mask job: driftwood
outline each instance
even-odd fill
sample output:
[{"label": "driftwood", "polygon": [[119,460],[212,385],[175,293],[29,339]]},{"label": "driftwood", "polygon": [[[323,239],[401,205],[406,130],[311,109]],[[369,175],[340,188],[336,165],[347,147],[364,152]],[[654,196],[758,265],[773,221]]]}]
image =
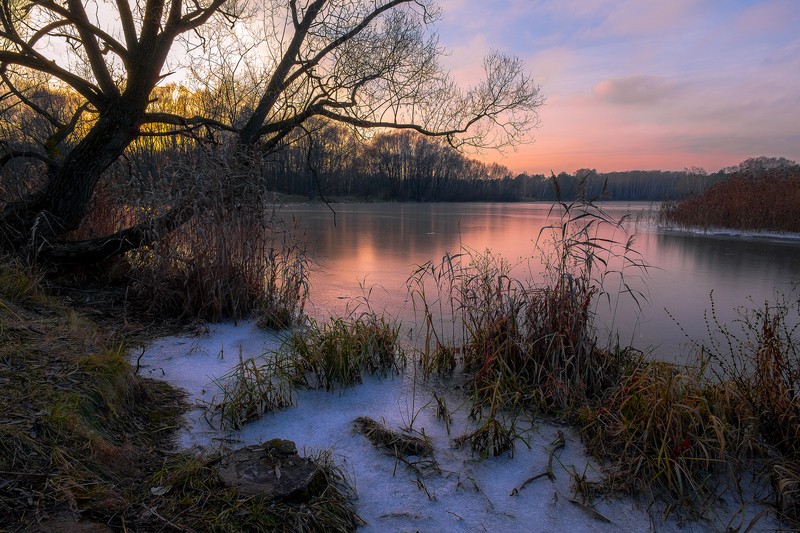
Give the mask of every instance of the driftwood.
[{"label": "driftwood", "polygon": [[374,446],[384,448],[392,452],[397,456],[429,456],[433,454],[433,446],[427,440],[408,434],[390,430],[384,425],[368,417],[359,417],[354,422],[354,429],[365,436]]}]

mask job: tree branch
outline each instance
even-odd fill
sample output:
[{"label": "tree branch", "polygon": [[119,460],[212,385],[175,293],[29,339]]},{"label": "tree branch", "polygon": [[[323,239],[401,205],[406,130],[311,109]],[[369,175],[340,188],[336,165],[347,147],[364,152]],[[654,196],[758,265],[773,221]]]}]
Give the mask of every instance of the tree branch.
[{"label": "tree branch", "polygon": [[304,41],[312,24],[325,3],[325,0],[315,0],[307,8],[302,19],[296,28],[295,33],[285,53],[276,67],[258,104],[247,122],[241,131],[240,138],[243,144],[248,145],[254,144],[257,140],[259,131],[267,115],[274,105],[285,86],[285,80],[295,62]]},{"label": "tree branch", "polygon": [[127,0],[116,0],[116,3],[118,10],[122,27],[128,50],[133,51],[137,44],[137,37],[133,15]]},{"label": "tree branch", "polygon": [[53,76],[65,82],[73,88],[97,108],[100,109],[105,102],[102,92],[93,84],[69,71],[58,66],[54,61],[50,61],[38,54],[34,56],[10,51],[0,50],[0,66],[5,63],[18,65],[42,72]]},{"label": "tree branch", "polygon": [[213,119],[199,116],[189,117],[185,117],[171,113],[161,112],[151,112],[145,114],[143,123],[148,124],[168,124],[176,126],[191,127],[210,126],[225,131],[234,132],[238,131],[234,127]]},{"label": "tree branch", "polygon": [[26,158],[35,159],[43,162],[51,169],[58,169],[58,163],[54,160],[41,153],[29,150],[7,150],[7,153],[0,158],[0,168],[2,168],[11,161],[18,158]]},{"label": "tree branch", "polygon": [[62,265],[82,265],[96,263],[122,254],[148,244],[155,242],[160,238],[183,225],[193,217],[196,211],[195,206],[188,205],[174,208],[152,220],[147,221],[108,236],[83,241],[63,242],[55,242],[51,243],[46,241],[39,243],[36,252],[36,259]]},{"label": "tree branch", "polygon": [[287,78],[282,89],[289,86],[301,76],[307,73],[317,65],[326,56],[334,50],[352,39],[362,32],[373,20],[383,13],[390,10],[398,5],[416,1],[414,0],[394,0],[377,8],[363,19],[362,21],[348,32],[333,41],[310,60],[303,62],[303,67],[298,69]]},{"label": "tree branch", "polygon": [[202,9],[198,9],[183,16],[177,25],[176,28],[180,33],[198,28],[207,22],[214,13],[224,4],[226,0],[215,0],[207,7]]},{"label": "tree branch", "polygon": [[477,118],[470,121],[462,128],[456,128],[442,131],[430,130],[420,125],[411,123],[400,123],[385,121],[373,121],[335,113],[327,109],[322,109],[318,114],[332,120],[363,128],[377,128],[398,129],[413,130],[430,137],[448,137],[466,132],[472,124],[477,121]]},{"label": "tree branch", "polygon": [[107,95],[118,95],[119,91],[114,82],[109,71],[97,42],[95,35],[90,29],[92,27],[84,10],[82,0],[68,0],[69,8],[74,22],[93,72],[103,92]]},{"label": "tree branch", "polygon": [[[69,9],[65,9],[61,6],[49,0],[39,0],[39,3],[44,7],[62,16],[68,25],[73,25],[79,32],[82,42],[86,43],[85,34],[91,35],[98,39],[118,56],[127,65],[129,58],[129,54],[127,49],[122,44],[109,34],[98,27],[90,23],[83,9],[80,0],[75,0],[81,7],[81,12],[73,12],[73,7],[70,5]],[[90,38],[96,48],[98,43]],[[71,4],[74,0],[68,0]],[[102,62],[102,52],[100,58]],[[59,24],[60,27],[65,24]]]}]

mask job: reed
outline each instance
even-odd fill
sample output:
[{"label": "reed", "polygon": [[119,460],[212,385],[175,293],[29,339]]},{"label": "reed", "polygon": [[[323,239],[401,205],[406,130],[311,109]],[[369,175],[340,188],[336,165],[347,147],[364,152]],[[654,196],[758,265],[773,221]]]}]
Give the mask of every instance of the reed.
[{"label": "reed", "polygon": [[[128,227],[144,223],[172,208],[180,207],[191,212],[191,220],[177,229],[161,235],[151,244],[108,262],[103,268],[122,276],[130,286],[128,296],[143,308],[142,312],[156,318],[198,319],[216,321],[256,315],[263,328],[281,329],[291,326],[302,313],[308,289],[308,273],[312,260],[302,232],[295,222],[282,220],[270,195],[260,185],[257,169],[230,160],[222,153],[212,156],[188,149],[175,151],[173,159],[165,159],[160,152],[132,152],[130,165],[116,165],[108,172],[93,199],[89,213],[79,228],[67,237],[75,239],[86,239],[110,234]],[[135,204],[127,203],[124,198],[138,198]]]},{"label": "reed", "polygon": [[715,381],[724,383],[728,394],[730,431],[736,438],[737,446],[745,457],[766,458],[766,469],[771,472],[773,487],[776,492],[776,504],[786,518],[797,523],[800,519],[800,505],[797,498],[800,481],[800,394],[800,349],[800,298],[795,291],[789,294],[778,293],[772,301],[737,309],[738,317],[732,324],[723,324],[717,317],[712,294],[712,306],[707,318],[710,341],[701,347],[702,356],[707,359]]},{"label": "reed", "polygon": [[293,405],[296,387],[324,388],[328,390],[352,386],[360,382],[363,375],[384,375],[401,372],[405,365],[405,353],[398,343],[399,326],[371,311],[364,311],[345,318],[331,318],[323,323],[306,316],[302,325],[293,329],[279,348],[255,358],[246,358],[240,353],[238,363],[226,374],[215,380],[219,391],[205,407],[205,419],[214,427],[240,429],[247,423],[260,418],[265,414]]},{"label": "reed", "polygon": [[349,387],[361,381],[362,374],[381,375],[400,372],[406,365],[405,352],[398,342],[400,326],[381,315],[369,310],[345,318],[331,317],[328,321],[320,322],[310,317],[306,317],[303,327],[294,330],[280,350],[290,353],[295,362],[297,379],[310,387],[332,390],[338,386]]},{"label": "reed", "polygon": [[643,493],[695,505],[702,504],[715,489],[716,475],[727,463],[727,429],[724,418],[718,410],[721,406],[713,388],[709,387],[699,371],[640,358],[603,400],[580,410],[582,438],[590,453],[605,462],[606,488]]},{"label": "reed", "polygon": [[752,231],[779,231],[800,233],[800,214],[796,208],[800,203],[800,173],[795,169],[788,173],[777,169],[757,178],[743,173],[737,173],[708,187],[702,194],[692,196],[677,202],[665,202],[661,207],[658,218],[660,223],[682,227],[717,228],[728,228]]},{"label": "reed", "polygon": [[459,255],[446,255],[439,264],[429,262],[419,267],[409,278],[408,285],[418,318],[423,325],[424,338],[419,343],[417,358],[424,375],[451,373],[457,366],[469,376],[467,388],[473,403],[477,429],[460,440],[482,455],[503,453],[523,434],[516,429],[518,415],[535,413],[567,414],[600,398],[608,388],[618,383],[630,361],[630,351],[599,347],[593,321],[597,297],[604,293],[604,284],[611,274],[617,274],[620,289],[638,297],[625,280],[625,268],[645,269],[628,238],[619,242],[615,237],[625,221],[612,220],[594,201],[585,200],[558,204],[555,208],[560,210],[557,223],[545,228],[537,241],[537,249],[544,259],[545,275],[542,281],[517,279],[512,276],[509,262],[488,252],[479,253],[465,248]]}]

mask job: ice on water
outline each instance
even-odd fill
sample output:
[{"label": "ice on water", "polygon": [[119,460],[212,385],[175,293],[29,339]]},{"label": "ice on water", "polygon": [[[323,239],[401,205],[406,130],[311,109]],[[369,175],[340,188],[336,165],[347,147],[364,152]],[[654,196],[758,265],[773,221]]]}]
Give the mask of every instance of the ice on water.
[{"label": "ice on water", "polygon": [[[730,495],[717,510],[713,522],[691,522],[680,527],[674,520],[654,522],[645,507],[628,498],[595,499],[592,510],[572,494],[572,472],[597,478],[597,465],[589,459],[576,435],[567,428],[539,422],[526,433],[527,446],[518,441],[512,458],[506,455],[479,460],[467,450],[453,447],[453,438],[465,433],[470,427],[463,392],[438,387],[437,392],[445,396],[449,410],[454,411],[449,436],[445,424],[437,418],[432,386],[416,379],[411,365],[405,375],[385,378],[366,378],[359,386],[328,392],[319,390],[301,391],[295,397],[295,406],[248,424],[241,432],[223,432],[212,428],[204,418],[202,407],[189,412],[179,439],[183,447],[214,448],[223,444],[236,447],[278,438],[294,440],[302,454],[330,449],[336,463],[347,471],[358,494],[357,509],[365,521],[364,532],[402,531],[475,532],[549,531],[562,533],[568,531],[697,531],[722,530],[740,508]],[[141,374],[168,381],[186,390],[195,405],[208,404],[219,392],[217,382],[242,358],[259,357],[280,346],[281,336],[258,329],[252,322],[212,325],[207,335],[163,338],[153,343],[140,359]],[[417,473],[373,445],[351,428],[354,418],[366,415],[394,429],[411,428],[432,440],[439,472],[422,469]],[[512,495],[527,480],[544,471],[559,430],[565,433],[566,445],[553,457],[554,482],[543,476]],[[746,524],[763,509],[749,504],[745,516],[736,517],[731,525]],[[774,530],[778,524],[770,519],[759,521],[757,530]]]}]

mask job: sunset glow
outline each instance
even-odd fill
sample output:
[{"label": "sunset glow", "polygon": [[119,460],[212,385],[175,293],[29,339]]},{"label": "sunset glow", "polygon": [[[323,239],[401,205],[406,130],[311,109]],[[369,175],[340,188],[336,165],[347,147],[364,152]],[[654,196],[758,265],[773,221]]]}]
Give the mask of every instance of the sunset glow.
[{"label": "sunset glow", "polygon": [[478,76],[478,58],[493,49],[522,57],[548,101],[540,111],[542,122],[534,143],[504,154],[486,153],[481,159],[502,163],[515,172],[547,173],[589,168],[605,171],[641,169],[675,170],[698,165],[711,172],[754,156],[765,155],[800,160],[800,34],[800,3],[794,0],[677,0],[666,3],[643,0],[442,0],[445,13],[440,24],[441,44],[452,53],[444,59],[456,78],[466,84]]}]

